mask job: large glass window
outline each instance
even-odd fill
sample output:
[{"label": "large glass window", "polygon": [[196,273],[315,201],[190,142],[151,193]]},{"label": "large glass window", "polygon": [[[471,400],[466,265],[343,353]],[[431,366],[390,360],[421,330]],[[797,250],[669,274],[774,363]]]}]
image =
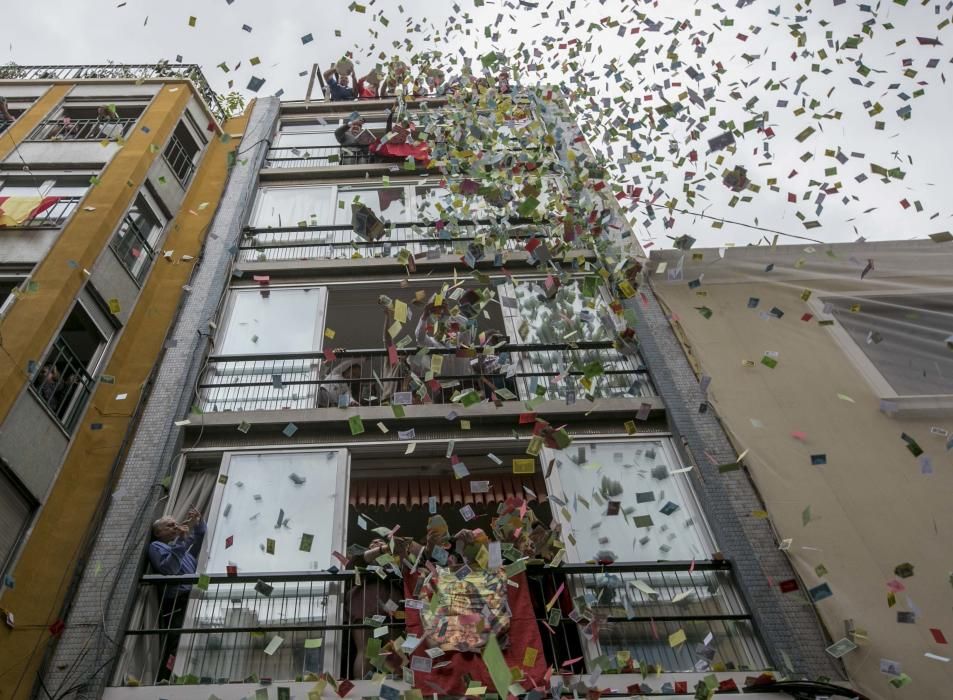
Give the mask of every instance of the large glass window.
[{"label": "large glass window", "polygon": [[355,187],[340,187],[338,191],[335,223],[349,225],[352,220],[352,205],[356,203],[362,204],[370,209],[384,222],[396,223],[410,221],[410,211],[406,196],[406,187],[383,187],[377,188]]},{"label": "large glass window", "polygon": [[[319,404],[320,354],[324,330],[327,294],[325,287],[285,288],[270,290],[264,287],[260,289],[241,289],[232,291],[216,347],[216,354],[220,356],[255,355],[252,359],[225,359],[210,363],[204,377],[200,401],[204,410],[217,411],[248,410],[272,410],[284,408],[314,408]],[[291,353],[304,353],[305,357],[286,357]]]},{"label": "large glass window", "polygon": [[618,332],[624,330],[626,322],[609,307],[598,277],[584,280],[577,279],[561,284],[555,278],[521,281],[500,286],[498,290],[508,335],[523,343],[571,347],[532,351],[523,354],[520,366],[524,374],[545,373],[520,380],[525,395],[572,401],[577,397],[620,398],[653,395],[647,374],[636,371],[643,366],[634,344],[627,346],[624,353],[613,346]]},{"label": "large glass window", "polygon": [[290,186],[288,187],[264,187],[260,189],[251,225],[257,228],[280,227],[311,226],[324,225],[332,223],[332,200],[335,188],[326,186]]},{"label": "large glass window", "polygon": [[554,508],[566,532],[573,536],[567,540],[567,554],[577,563],[595,559],[628,562],[666,560],[685,561],[710,559],[714,546],[686,473],[676,473],[682,468],[669,440],[634,440],[621,442],[574,442],[570,448],[550,457],[556,460],[549,491],[565,502],[564,508]]},{"label": "large glass window", "polygon": [[[208,517],[208,531],[198,571],[224,575],[232,566],[239,577],[247,571],[265,585],[243,580],[209,585],[206,590],[192,588],[184,627],[204,629],[202,634],[182,634],[177,645],[174,673],[179,676],[218,679],[222,682],[242,681],[253,675],[287,680],[308,673],[337,672],[340,642],[340,631],[293,628],[341,624],[342,584],[301,577],[290,581],[269,580],[267,575],[327,570],[336,562],[331,552],[344,551],[348,484],[348,456],[346,451],[239,453],[225,455]],[[268,629],[261,634],[246,630],[258,627]]]}]

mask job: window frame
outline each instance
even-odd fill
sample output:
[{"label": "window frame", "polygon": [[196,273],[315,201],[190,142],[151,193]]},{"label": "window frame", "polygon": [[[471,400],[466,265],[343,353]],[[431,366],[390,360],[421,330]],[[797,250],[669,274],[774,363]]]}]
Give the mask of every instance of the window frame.
[{"label": "window frame", "polygon": [[[22,483],[4,461],[0,459],[0,484],[9,484],[10,490],[18,496],[26,506],[28,512],[23,524],[13,539],[13,546],[4,557],[0,551],[0,576],[4,577],[12,568],[17,559],[20,550],[25,540],[25,536],[31,528],[39,508],[39,504],[36,499]],[[0,594],[6,586],[0,581]]]},{"label": "window frame", "polygon": [[921,413],[940,414],[946,415],[953,412],[953,393],[923,394],[901,394],[896,391],[885,376],[833,314],[825,314],[824,305],[831,300],[859,300],[862,304],[864,299],[876,299],[880,297],[909,296],[914,299],[926,296],[953,296],[953,289],[929,289],[921,288],[915,290],[838,293],[814,295],[807,301],[807,306],[818,320],[834,320],[826,329],[851,365],[856,369],[881,402],[881,411],[893,415]]},{"label": "window frame", "polygon": [[[350,489],[350,451],[344,447],[313,447],[292,449],[260,449],[228,450],[223,452],[218,468],[219,480],[223,475],[227,480],[233,457],[278,454],[314,454],[335,453],[337,457],[336,463],[334,509],[331,515],[332,524],[331,551],[343,552],[346,548],[347,536],[347,512]],[[203,543],[202,550],[197,558],[197,573],[205,573],[211,545],[215,538],[224,495],[224,490],[217,481],[206,517],[207,530]],[[343,630],[324,630],[323,670],[337,675],[340,667]],[[327,595],[328,601],[325,625],[339,625],[343,622],[345,590],[336,583],[329,583]],[[207,594],[194,587],[190,590],[183,628],[198,626],[197,619],[201,601]],[[178,649],[195,649],[194,639],[209,639],[209,635],[181,634]],[[181,676],[186,672],[184,665],[190,655],[177,653],[173,674]],[[188,461],[182,458],[177,471],[176,497]],[[170,498],[166,501],[165,514],[170,514],[174,499]],[[301,573],[289,571],[269,573]]]},{"label": "window frame", "polygon": [[[156,201],[149,192],[144,189],[138,192],[124,214],[118,226],[110,239],[109,248],[140,289],[144,284],[159,251],[159,244],[164,237],[169,221]],[[116,247],[127,218],[132,210],[137,207],[140,199],[148,212],[156,221],[157,225],[145,240],[147,244],[151,249],[151,256],[142,251],[132,266],[126,264],[125,260]],[[134,268],[138,262],[148,260],[148,264],[143,264],[137,272]]]}]

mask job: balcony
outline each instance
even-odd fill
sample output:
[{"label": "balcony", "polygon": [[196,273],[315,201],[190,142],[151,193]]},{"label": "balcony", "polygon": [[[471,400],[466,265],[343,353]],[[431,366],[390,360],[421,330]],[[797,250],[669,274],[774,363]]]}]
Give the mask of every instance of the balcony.
[{"label": "balcony", "polygon": [[[140,577],[139,594],[113,681],[114,686],[153,685],[170,675],[173,686],[315,680],[326,672],[333,678],[358,680],[371,665],[392,673],[396,664],[389,669],[384,655],[366,656],[365,649],[417,632],[419,623],[405,615],[404,600],[418,597],[413,589],[403,590],[400,580],[391,575],[356,588],[356,571],[194,576],[145,576]],[[759,671],[770,666],[727,561],[573,564],[556,568],[531,565],[526,568],[524,590],[509,592],[512,615],[509,652],[518,662],[533,647],[544,667],[555,667],[559,674],[637,674],[642,663],[661,672]],[[440,691],[432,683],[453,683],[459,655],[452,654],[433,660],[450,666],[417,683],[426,692]],[[395,607],[382,609],[381,588],[387,588]],[[685,643],[670,645],[670,635],[684,632]],[[414,586],[410,574],[404,576],[404,586]]]},{"label": "balcony", "polygon": [[[69,218],[75,211],[83,196],[48,196],[42,198],[37,207],[24,219],[15,223],[7,225],[0,223],[0,230],[20,228],[37,229],[54,229],[62,227]],[[0,191],[0,205],[5,198]]]},{"label": "balcony", "polygon": [[[208,358],[206,371],[197,389],[197,404],[203,412],[266,411],[346,407],[350,405],[371,406],[437,404],[469,406],[483,401],[556,400],[571,404],[578,398],[630,398],[655,396],[648,374],[636,357],[620,353],[607,341],[572,344],[507,344],[497,348],[494,356],[478,354],[476,350],[406,347],[395,350],[400,362],[393,364],[386,348],[285,354],[212,355]],[[426,381],[424,376],[436,366],[441,367],[437,377]]]},{"label": "balcony", "polygon": [[71,118],[67,116],[47,119],[40,123],[27,137],[26,141],[118,141],[127,137],[137,121],[138,117],[125,117],[114,120],[104,120],[96,118]]},{"label": "balcony", "polygon": [[487,245],[497,240],[495,251],[525,251],[527,243],[533,239],[545,242],[549,237],[546,231],[548,224],[526,219],[510,219],[503,227],[487,221],[460,222],[454,226],[454,234],[441,222],[422,222],[390,223],[383,238],[371,241],[357,235],[349,224],[246,229],[239,249],[238,262],[259,263],[351,258],[357,253],[363,258],[380,257],[391,257],[402,247],[414,256],[423,255],[436,257],[453,254],[464,255],[469,244]]},{"label": "balcony", "polygon": [[205,78],[200,66],[196,64],[171,64],[165,61],[153,64],[78,64],[56,65],[20,65],[12,64],[0,67],[0,80],[58,80],[63,81],[86,80],[128,80],[133,81],[171,79],[186,79],[191,81],[200,95],[217,118],[223,120],[228,117],[228,110],[218,96],[211,88]]}]

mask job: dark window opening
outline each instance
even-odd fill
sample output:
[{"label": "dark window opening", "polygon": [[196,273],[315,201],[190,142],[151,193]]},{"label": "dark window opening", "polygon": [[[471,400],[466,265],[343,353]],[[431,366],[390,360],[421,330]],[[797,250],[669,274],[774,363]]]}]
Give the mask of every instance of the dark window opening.
[{"label": "dark window opening", "polygon": [[163,155],[166,162],[181,185],[185,188],[194,173],[196,160],[200,147],[184,123],[179,122],[172,135]]}]

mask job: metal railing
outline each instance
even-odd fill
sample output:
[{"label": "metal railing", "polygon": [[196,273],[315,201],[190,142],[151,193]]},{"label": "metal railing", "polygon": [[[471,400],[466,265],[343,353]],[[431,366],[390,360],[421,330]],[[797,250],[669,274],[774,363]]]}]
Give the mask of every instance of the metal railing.
[{"label": "metal railing", "polygon": [[64,225],[66,221],[75,211],[83,196],[59,196],[54,204],[34,216],[27,219],[14,226],[0,227],[0,231],[10,228],[58,228]]},{"label": "metal railing", "polygon": [[183,187],[187,187],[195,171],[195,165],[193,161],[193,157],[178,138],[173,133],[163,153],[163,158],[178,181]]},{"label": "metal railing", "polygon": [[117,255],[124,266],[134,278],[140,284],[150,269],[155,256],[155,252],[148,239],[148,232],[143,232],[134,218],[127,214],[116,234],[110,242],[110,246]]},{"label": "metal railing", "polygon": [[31,384],[32,389],[41,402],[45,405],[67,432],[71,432],[82,413],[95,385],[95,381],[87,372],[85,364],[81,361],[62,337],[56,337],[49,354],[41,365]]},{"label": "metal railing", "polygon": [[413,255],[432,255],[437,256],[458,252],[462,255],[470,243],[479,243],[488,248],[494,243],[494,249],[484,251],[491,257],[494,251],[515,251],[524,249],[529,239],[536,238],[544,241],[548,239],[547,223],[534,222],[530,219],[510,219],[501,225],[487,221],[475,222],[458,222],[453,236],[447,227],[434,222],[412,222],[388,223],[385,235],[378,240],[370,241],[358,236],[348,224],[247,229],[239,247],[238,262],[293,261],[350,257],[356,251],[363,257],[391,257],[399,248],[405,248]]},{"label": "metal railing", "polygon": [[[400,163],[404,162],[404,158],[383,156],[372,153],[366,147],[356,146],[325,145],[302,147],[277,147],[269,149],[264,166],[266,168],[284,169],[299,168],[322,168],[346,165]],[[517,146],[512,148],[498,149],[488,149],[488,156],[502,156],[516,157],[518,162],[530,162],[541,164],[554,158],[554,151],[549,147],[540,147],[532,149]],[[450,147],[446,143],[432,142],[432,158],[441,158],[446,155]],[[471,144],[460,148],[472,148]]]},{"label": "metal railing", "polygon": [[331,167],[341,165],[348,165],[389,162],[385,158],[369,153],[367,147],[331,145],[327,146],[291,147],[278,147],[269,149],[265,161],[264,168],[312,168]]},{"label": "metal railing", "polygon": [[137,121],[139,117],[128,117],[111,120],[92,118],[71,118],[66,116],[43,120],[29,135],[26,140],[31,141],[99,141],[106,140],[115,141],[126,136],[131,130]]},{"label": "metal railing", "polygon": [[[414,597],[393,574],[382,580],[368,573],[359,586],[355,570],[334,573],[318,572],[271,574],[210,575],[199,590],[199,576],[141,576],[138,599],[114,677],[114,684],[210,684],[288,680],[326,672],[337,678],[361,679],[372,669],[365,653],[368,638],[377,638],[384,644],[408,633],[402,614],[405,598]],[[617,563],[609,565],[571,564],[555,568],[531,565],[526,569],[529,604],[516,609],[533,613],[525,619],[511,619],[510,627],[536,623],[546,664],[564,673],[583,674],[601,666],[605,673],[638,673],[642,663],[665,672],[709,670],[715,663],[736,670],[763,670],[770,667],[748,610],[734,582],[730,565],[722,560],[689,562]],[[682,630],[686,641],[672,648],[669,635]],[[397,606],[387,610],[384,604],[388,599]]]},{"label": "metal railing", "polygon": [[[484,355],[473,349],[398,347],[396,365],[392,365],[387,349],[338,350],[330,361],[322,352],[210,356],[197,392],[197,405],[205,412],[299,409],[427,403],[468,405],[482,401],[529,400],[538,397],[572,403],[578,398],[631,398],[655,395],[648,373],[636,355],[625,355],[613,348],[611,341],[570,344],[507,344],[497,348],[495,355]],[[427,377],[439,365],[439,371]]]},{"label": "metal railing", "polygon": [[187,79],[191,81],[210,109],[221,120],[228,118],[228,111],[217,94],[211,88],[198,64],[170,64],[166,60],[153,64],[87,64],[51,65],[21,65],[11,64],[0,66],[0,80],[137,80],[171,78]]}]

